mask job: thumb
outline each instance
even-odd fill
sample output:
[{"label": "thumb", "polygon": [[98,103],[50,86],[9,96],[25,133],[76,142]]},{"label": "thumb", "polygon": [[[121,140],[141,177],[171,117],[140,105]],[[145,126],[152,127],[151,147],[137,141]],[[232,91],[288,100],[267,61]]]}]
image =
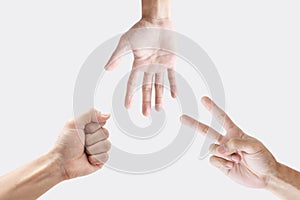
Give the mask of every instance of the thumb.
[{"label": "thumb", "polygon": [[102,123],[109,119],[110,115],[111,114],[102,113],[93,108],[87,112],[82,114],[74,119],[75,128],[84,130],[87,124],[94,123]]},{"label": "thumb", "polygon": [[128,45],[128,42],[126,38],[125,40],[125,35],[123,35],[120,39],[120,40],[116,48],[112,54],[109,60],[104,68],[109,71],[113,70],[118,66],[122,59],[121,57],[128,51],[130,50],[130,45]]}]

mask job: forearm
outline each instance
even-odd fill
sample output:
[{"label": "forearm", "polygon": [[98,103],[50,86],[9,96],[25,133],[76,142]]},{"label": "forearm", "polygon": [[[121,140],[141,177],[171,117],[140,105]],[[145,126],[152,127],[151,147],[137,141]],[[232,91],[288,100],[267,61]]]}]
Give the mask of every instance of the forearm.
[{"label": "forearm", "polygon": [[50,153],[43,156],[20,168],[15,170],[4,176],[0,177],[0,199],[13,200],[31,200],[36,199],[55,185],[64,180],[63,171],[58,164],[57,159]]},{"label": "forearm", "polygon": [[293,200],[300,199],[300,172],[299,172],[288,167],[282,164],[278,163],[278,164],[277,168],[275,172],[270,178],[268,184],[267,189],[282,199],[289,200]]},{"label": "forearm", "polygon": [[163,19],[170,18],[171,2],[171,0],[142,0],[142,16],[143,18],[158,19]]}]

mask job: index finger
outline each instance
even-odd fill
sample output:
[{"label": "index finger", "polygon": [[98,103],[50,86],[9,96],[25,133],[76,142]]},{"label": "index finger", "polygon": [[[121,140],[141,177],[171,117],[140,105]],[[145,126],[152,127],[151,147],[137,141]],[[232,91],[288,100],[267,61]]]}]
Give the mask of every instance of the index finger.
[{"label": "index finger", "polygon": [[211,112],[211,113],[217,120],[227,131],[235,126],[235,124],[233,122],[225,112],[213,102],[210,98],[205,96],[201,99],[202,103],[206,108],[207,110]]},{"label": "index finger", "polygon": [[198,132],[202,133],[205,136],[207,136],[219,142],[223,139],[223,135],[222,135],[212,128],[196,120],[191,117],[186,115],[182,115],[180,119],[182,123],[194,129]]}]

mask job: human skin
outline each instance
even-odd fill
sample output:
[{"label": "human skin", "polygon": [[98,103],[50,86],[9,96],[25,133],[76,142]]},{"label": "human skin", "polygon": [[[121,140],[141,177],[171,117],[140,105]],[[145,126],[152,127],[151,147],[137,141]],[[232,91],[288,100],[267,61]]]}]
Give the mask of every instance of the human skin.
[{"label": "human skin", "polygon": [[242,185],[253,188],[262,188],[270,191],[282,199],[293,200],[300,199],[300,172],[299,172],[284,165],[277,161],[268,149],[258,140],[246,134],[236,125],[234,123],[223,110],[218,107],[212,100],[207,97],[202,97],[202,104],[206,107],[225,129],[226,133],[224,136],[219,133],[210,127],[186,115],[181,116],[181,121],[185,124],[195,129],[204,135],[211,137],[217,141],[217,143],[211,145],[210,150],[212,154],[210,158],[210,163],[226,174],[229,178]]},{"label": "human skin", "polygon": [[100,169],[108,159],[108,152],[110,148],[110,144],[107,139],[109,135],[108,131],[103,126],[110,116],[107,114],[102,114],[94,109],[91,109],[90,111],[80,116],[73,120],[68,121],[63,128],[53,148],[47,153],[24,166],[21,167],[5,175],[0,177],[0,199],[11,200],[31,200],[36,199],[54,186],[63,181],[90,174]]},{"label": "human skin", "polygon": [[[105,67],[106,70],[113,70],[118,66],[124,53],[132,50],[134,57],[131,73],[127,84],[127,88],[125,98],[125,107],[128,108],[132,107],[134,93],[138,86],[138,71],[143,67],[149,67],[143,72],[142,101],[142,111],[143,115],[148,116],[151,110],[151,101],[153,82],[154,80],[155,94],[155,109],[158,111],[162,110],[164,89],[164,71],[167,71],[171,95],[175,99],[177,95],[177,90],[175,76],[175,55],[169,52],[158,49],[135,49],[134,46],[138,43],[150,43],[155,46],[174,45],[172,44],[165,44],[166,42],[173,43],[175,41],[160,39],[166,36],[161,33],[155,34],[157,33],[152,34],[148,28],[158,28],[162,30],[174,30],[173,24],[170,18],[171,0],[142,0],[142,18],[125,33],[121,38],[118,45],[112,55]],[[161,68],[161,70],[155,71],[154,68]],[[136,34],[135,30],[139,30],[138,34]]]}]

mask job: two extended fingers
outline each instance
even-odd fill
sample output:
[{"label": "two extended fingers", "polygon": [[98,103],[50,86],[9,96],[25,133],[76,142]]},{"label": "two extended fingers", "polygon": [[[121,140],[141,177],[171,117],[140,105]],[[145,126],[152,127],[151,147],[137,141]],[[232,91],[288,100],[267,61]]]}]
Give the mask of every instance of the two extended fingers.
[{"label": "two extended fingers", "polygon": [[208,111],[210,111],[214,118],[216,118],[219,123],[223,126],[225,130],[228,130],[236,126],[235,125],[233,122],[225,112],[218,106],[209,98],[207,97],[203,97],[201,100],[203,105],[205,106]]},{"label": "two extended fingers", "polygon": [[[234,166],[234,163],[238,163],[241,159],[240,155],[236,153],[236,150],[231,150],[225,154],[224,147],[223,149],[224,144],[220,145],[216,144],[212,144],[210,147],[210,151],[213,155],[210,160],[211,164],[222,170],[224,173],[228,174],[230,169]],[[199,132],[213,139],[220,143],[223,141],[224,137],[219,133],[210,127],[186,115],[181,116],[181,121],[185,124],[195,129]],[[225,112],[215,104],[212,100],[207,97],[203,97],[202,100],[203,105],[207,108],[223,127],[228,130],[234,127],[235,125]],[[234,145],[237,142],[233,142]]]},{"label": "two extended fingers", "polygon": [[198,132],[199,132],[204,135],[210,137],[210,138],[215,140],[219,142],[223,139],[223,136],[215,130],[212,128],[196,120],[189,116],[185,115],[184,115],[182,116],[181,117],[181,122],[186,125],[194,129]]},{"label": "two extended fingers", "polygon": [[[203,97],[202,100],[203,105],[207,108],[218,121],[227,131],[236,126],[226,113],[219,107],[209,98],[207,97]],[[201,133],[208,136],[209,137],[216,140],[220,143],[223,141],[224,137],[212,128],[190,117],[186,115],[181,116],[181,121],[192,128],[194,128]]]}]

